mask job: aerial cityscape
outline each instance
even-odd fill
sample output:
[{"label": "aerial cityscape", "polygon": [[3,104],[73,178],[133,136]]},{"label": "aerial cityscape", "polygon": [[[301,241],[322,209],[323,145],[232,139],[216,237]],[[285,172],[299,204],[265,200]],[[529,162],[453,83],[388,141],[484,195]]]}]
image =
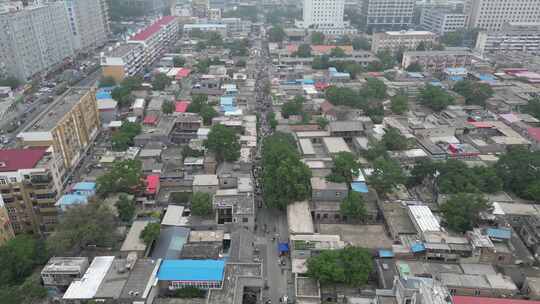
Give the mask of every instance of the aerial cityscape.
[{"label": "aerial cityscape", "polygon": [[540,304],[540,0],[0,0],[0,177],[0,304],[473,304]]}]

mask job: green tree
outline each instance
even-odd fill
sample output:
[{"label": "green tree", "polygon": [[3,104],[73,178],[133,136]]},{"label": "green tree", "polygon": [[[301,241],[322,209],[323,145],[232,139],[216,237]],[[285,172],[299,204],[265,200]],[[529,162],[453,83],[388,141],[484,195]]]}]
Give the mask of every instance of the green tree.
[{"label": "green tree", "polygon": [[396,62],[395,58],[390,50],[382,50],[384,51],[380,51],[376,54],[382,66],[382,70],[386,70],[391,69],[395,66]]},{"label": "green tree", "polygon": [[321,117],[317,118],[317,121],[316,121],[319,126],[320,129],[324,130],[328,126],[329,122],[327,119],[323,117]]},{"label": "green tree", "polygon": [[365,97],[361,96],[354,90],[350,88],[345,87],[341,87],[331,86],[325,92],[325,96],[328,101],[334,105],[344,105],[349,106],[355,108],[363,108],[366,104]]},{"label": "green tree", "polygon": [[478,222],[480,212],[487,209],[488,205],[487,200],[480,194],[458,193],[451,196],[441,207],[441,212],[449,229],[454,231],[463,233],[475,227]]},{"label": "green tree", "polygon": [[36,266],[45,262],[47,258],[47,254],[43,242],[28,235],[17,235],[16,237],[10,240],[4,245],[0,247],[0,286],[2,286],[22,283],[32,272]]},{"label": "green tree", "polygon": [[267,114],[267,118],[270,126],[272,130],[275,130],[278,124],[278,122],[275,116],[275,114],[274,112],[270,112]]},{"label": "green tree", "polygon": [[421,89],[418,96],[419,101],[425,106],[426,106],[437,112],[438,112],[444,109],[448,106],[454,104],[454,98],[443,89],[439,87],[427,84],[425,88]]},{"label": "green tree", "polygon": [[454,91],[465,97],[466,103],[470,105],[478,105],[485,106],[486,101],[493,96],[494,92],[492,88],[487,84],[473,81],[469,80],[462,80],[455,83],[453,90]]},{"label": "green tree", "polygon": [[116,222],[115,217],[111,209],[104,205],[97,202],[89,202],[88,204],[74,206],[68,209],[63,215],[53,234],[47,240],[47,248],[55,255],[60,255],[68,254],[74,250],[78,251],[83,249],[89,245],[93,245],[101,247],[110,247],[115,243],[116,239],[115,230],[116,232]]},{"label": "green tree", "polygon": [[364,50],[368,51],[371,50],[371,45],[369,41],[366,38],[362,37],[355,37],[352,41],[352,45],[355,51],[356,50]]},{"label": "green tree", "polygon": [[372,72],[381,72],[385,70],[385,67],[381,61],[371,61],[366,68],[367,71]]},{"label": "green tree", "polygon": [[339,47],[336,47],[332,49],[330,53],[330,57],[337,58],[346,57],[347,55],[343,49]]},{"label": "green tree", "polygon": [[185,288],[181,288],[174,291],[173,297],[178,298],[204,298],[206,294],[207,293],[203,290],[195,287],[183,287]]},{"label": "green tree", "polygon": [[290,203],[307,199],[311,194],[310,180],[311,176],[311,172],[307,166],[301,161],[293,139],[289,135],[278,132],[264,139],[263,146],[262,161],[263,169],[263,193],[264,199],[267,205],[275,208],[284,209]]},{"label": "green tree", "polygon": [[98,85],[100,88],[105,87],[111,87],[116,85],[116,81],[112,76],[108,76],[106,77],[101,77],[99,81],[99,85]]},{"label": "green tree", "polygon": [[340,214],[349,218],[358,220],[362,220],[366,217],[367,213],[364,200],[360,193],[353,191],[349,191],[348,196],[341,202],[340,207]]},{"label": "green tree", "polygon": [[327,177],[327,179],[334,182],[350,184],[353,180],[353,178],[359,174],[360,165],[357,160],[355,155],[349,152],[339,152],[333,157],[334,165],[332,169],[332,173]]},{"label": "green tree", "polygon": [[238,141],[238,138],[234,130],[226,127],[226,126],[219,124],[213,126],[210,131],[208,137],[204,144],[207,149],[215,154],[217,160],[221,162],[224,161],[235,161],[239,158],[240,154],[240,145]]},{"label": "green tree", "polygon": [[284,39],[286,35],[285,31],[284,30],[281,26],[273,26],[269,31],[269,41],[272,42],[282,42]]},{"label": "green tree", "polygon": [[408,141],[406,137],[402,135],[401,134],[398,129],[390,127],[386,131],[382,138],[382,143],[386,148],[387,150],[394,151],[399,151],[407,149],[408,145]]},{"label": "green tree", "polygon": [[142,239],[146,245],[149,246],[156,240],[157,240],[160,234],[160,224],[158,223],[149,223],[141,232],[140,237],[141,241]]},{"label": "green tree", "polygon": [[142,77],[138,76],[130,76],[132,77],[127,77],[121,82],[121,86],[126,88],[131,91],[135,90],[141,87],[143,81]]},{"label": "green tree", "polygon": [[325,40],[325,36],[323,33],[319,32],[313,32],[311,35],[311,43],[314,45],[320,45],[324,44]]},{"label": "green tree", "polygon": [[298,95],[297,94],[292,101],[285,103],[282,107],[281,112],[284,118],[288,118],[293,115],[301,115],[303,112],[303,103],[305,102],[305,98],[302,96]]},{"label": "green tree", "polygon": [[532,196],[537,194],[536,188],[540,179],[540,152],[536,151],[532,152],[525,148],[512,148],[505,154],[501,156],[495,166],[497,176],[498,176],[502,179],[505,189],[514,193],[523,198],[538,201],[540,197],[536,196]]},{"label": "green tree", "polygon": [[528,104],[524,107],[524,111],[529,114],[533,116],[538,119],[540,119],[540,98],[538,97],[537,97],[530,100],[529,100]]},{"label": "green tree", "polygon": [[307,275],[316,279],[323,284],[345,284],[351,286],[359,287],[367,283],[369,276],[373,269],[373,263],[371,255],[366,249],[349,246],[342,249],[336,250],[324,250],[318,255],[310,257],[307,262]]},{"label": "green tree", "polygon": [[406,71],[411,72],[423,72],[423,66],[421,65],[417,62],[413,62],[408,66],[406,67]]},{"label": "green tree", "polygon": [[220,33],[216,32],[209,32],[207,35],[207,39],[206,43],[211,46],[220,47],[223,45],[223,39]]},{"label": "green tree", "polygon": [[303,44],[299,45],[297,51],[292,56],[305,58],[313,56],[312,55],[311,52],[312,50],[310,45],[308,44]]},{"label": "green tree", "polygon": [[398,94],[400,95],[396,95],[391,98],[391,109],[393,113],[398,114],[402,114],[408,111],[408,97],[404,95]]},{"label": "green tree", "polygon": [[402,184],[406,181],[403,173],[400,166],[396,161],[379,157],[374,161],[373,165],[374,169],[372,175],[368,179],[372,186],[376,189],[379,194],[383,194],[388,193],[397,185]]},{"label": "green tree", "polygon": [[436,169],[439,174],[437,180],[437,184],[439,192],[448,194],[460,192],[465,192],[470,193],[479,192],[492,193],[502,190],[502,181],[493,167],[469,167],[464,162],[456,160],[449,160],[443,163],[437,163]]},{"label": "green tree", "polygon": [[184,58],[179,56],[175,56],[174,58],[173,56],[173,66],[176,67],[183,67],[185,64],[185,60]]},{"label": "green tree", "polygon": [[133,218],[135,214],[136,209],[134,204],[133,201],[129,200],[128,196],[124,194],[123,194],[121,195],[120,195],[118,200],[116,203],[116,207],[118,211],[118,215],[120,219],[121,220],[125,222],[130,222]]},{"label": "green tree", "polygon": [[112,98],[116,101],[117,101],[120,107],[124,107],[130,105],[133,100],[132,96],[131,95],[131,90],[127,87],[121,86],[113,89],[111,93]]},{"label": "green tree", "polygon": [[162,105],[162,112],[165,114],[171,114],[173,113],[175,109],[175,105],[170,101],[164,101]]},{"label": "green tree", "polygon": [[5,86],[9,87],[13,90],[15,90],[19,85],[20,87],[21,83],[17,78],[13,77],[9,76],[11,77],[7,77],[0,79],[0,86]]},{"label": "green tree", "polygon": [[124,151],[128,149],[128,147],[133,146],[134,142],[133,141],[134,137],[138,135],[142,132],[142,128],[140,124],[132,122],[124,121],[122,125],[118,131],[112,135],[111,140],[112,147],[114,151]]},{"label": "green tree", "polygon": [[213,209],[212,204],[212,196],[208,193],[199,192],[195,192],[192,197],[191,206],[191,211],[193,215],[198,216],[207,216],[211,214]]},{"label": "green tree", "polygon": [[111,193],[123,192],[130,193],[136,192],[141,184],[142,163],[138,160],[125,160],[121,161],[115,162],[112,168],[106,173],[98,177],[96,181],[97,183],[97,192],[101,195],[105,196]]},{"label": "green tree", "polygon": [[369,98],[371,98],[379,100],[386,98],[387,94],[387,87],[384,82],[376,78],[370,77],[366,79],[366,82],[360,94]]},{"label": "green tree", "polygon": [[211,105],[205,104],[201,109],[199,113],[202,119],[203,119],[203,123],[206,125],[210,125],[212,123],[212,119],[220,115],[219,114]]},{"label": "green tree", "polygon": [[161,91],[168,87],[171,83],[171,79],[165,74],[163,73],[159,73],[155,75],[152,82],[152,86],[154,90],[155,90]]},{"label": "green tree", "polygon": [[314,57],[314,59],[312,63],[312,68],[315,69],[328,69],[326,68],[330,67],[329,56],[327,55],[321,55],[323,56],[318,56]]},{"label": "green tree", "polygon": [[407,186],[412,187],[417,186],[422,184],[426,178],[433,178],[437,170],[437,166],[432,160],[426,159],[428,160],[421,160],[416,163],[413,168],[410,172],[410,176],[408,177]]}]

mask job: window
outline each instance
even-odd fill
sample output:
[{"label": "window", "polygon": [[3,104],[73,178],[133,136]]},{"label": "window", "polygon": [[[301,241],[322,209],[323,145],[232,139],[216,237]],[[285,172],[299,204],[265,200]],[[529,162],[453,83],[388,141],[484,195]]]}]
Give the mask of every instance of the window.
[{"label": "window", "polygon": [[245,217],[242,219],[243,224],[244,223],[250,222],[249,221],[249,219]]}]

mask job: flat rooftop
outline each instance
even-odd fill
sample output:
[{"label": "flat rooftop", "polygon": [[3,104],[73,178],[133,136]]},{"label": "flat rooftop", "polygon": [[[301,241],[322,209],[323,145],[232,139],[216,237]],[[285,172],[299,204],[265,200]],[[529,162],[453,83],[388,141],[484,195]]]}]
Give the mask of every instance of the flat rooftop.
[{"label": "flat rooftop", "polygon": [[122,57],[127,54],[132,50],[136,48],[140,48],[140,45],[134,44],[122,44],[118,46],[113,48],[112,50],[105,53],[105,57]]},{"label": "flat rooftop", "polygon": [[51,131],[64,116],[80,101],[82,97],[89,93],[90,89],[88,88],[70,88],[61,96],[48,106],[46,110],[41,113],[26,129],[24,132],[47,132]]},{"label": "flat rooftop", "polygon": [[306,200],[301,202],[296,202],[287,206],[287,216],[289,231],[292,234],[314,234],[314,227],[313,220],[310,213],[309,204]]}]

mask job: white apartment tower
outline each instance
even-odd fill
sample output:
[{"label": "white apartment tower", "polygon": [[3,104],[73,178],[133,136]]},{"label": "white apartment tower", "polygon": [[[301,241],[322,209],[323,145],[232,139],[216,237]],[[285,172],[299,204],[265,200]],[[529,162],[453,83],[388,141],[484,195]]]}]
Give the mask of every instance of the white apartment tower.
[{"label": "white apartment tower", "polygon": [[391,31],[408,29],[413,22],[415,4],[416,0],[362,0],[361,12],[366,23],[366,29],[370,32]]},{"label": "white apartment tower", "polygon": [[103,4],[104,0],[64,0],[70,23],[70,27],[73,37],[73,45],[76,50],[91,50],[96,48],[105,44],[107,40],[108,29],[107,10],[107,6]]},{"label": "white apartment tower", "polygon": [[344,8],[345,0],[303,0],[303,26],[306,28],[332,33],[332,29],[344,29],[344,24],[343,18],[344,16]]},{"label": "white apartment tower", "polygon": [[14,76],[21,80],[26,80],[36,73],[50,68],[62,62],[65,58],[75,55],[67,16],[65,12],[64,2],[53,2],[45,5],[30,6],[25,8],[0,14],[0,46],[0,67],[3,73]]},{"label": "white apartment tower", "polygon": [[467,0],[465,6],[465,12],[469,12],[468,21],[468,26],[471,28],[480,28],[486,30],[501,30],[506,23],[536,23],[540,22],[540,0]]}]

